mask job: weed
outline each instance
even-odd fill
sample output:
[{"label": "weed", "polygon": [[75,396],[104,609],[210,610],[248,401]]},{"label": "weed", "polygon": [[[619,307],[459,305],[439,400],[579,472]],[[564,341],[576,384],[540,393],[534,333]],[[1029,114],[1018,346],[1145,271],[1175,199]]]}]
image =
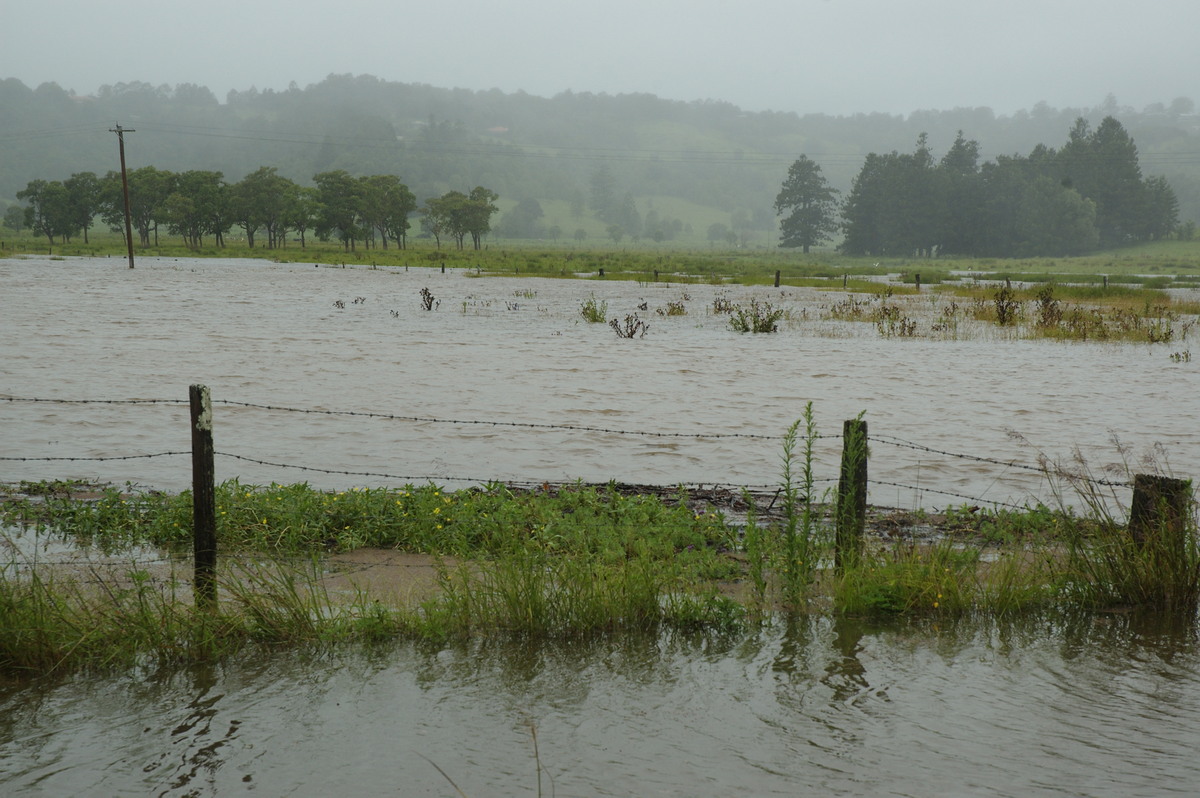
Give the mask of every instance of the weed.
[{"label": "weed", "polygon": [[1016,295],[1011,286],[1010,282],[1006,280],[1004,284],[996,289],[993,295],[993,301],[997,323],[1001,326],[1010,326],[1016,323],[1018,313],[1020,309],[1020,302],[1016,299]]},{"label": "weed", "polygon": [[777,331],[779,321],[784,315],[785,311],[780,308],[775,308],[768,302],[759,302],[756,298],[751,298],[749,306],[735,305],[731,313],[729,324],[734,331],[742,333],[750,332],[755,333],[772,333]]},{"label": "weed", "polygon": [[420,292],[420,296],[423,309],[430,312],[440,306],[440,301],[437,300],[427,287],[423,287]]},{"label": "weed", "polygon": [[583,319],[589,323],[603,323],[607,321],[607,302],[602,300],[598,301],[593,294],[581,303],[580,312]]},{"label": "weed", "polygon": [[609,325],[616,333],[618,337],[628,339],[645,337],[650,327],[634,313],[625,317],[623,323],[616,318],[610,320]]},{"label": "weed", "polygon": [[665,308],[658,308],[656,311],[658,315],[666,317],[673,316],[681,316],[687,314],[686,306],[682,300],[677,301],[668,301]]},{"label": "weed", "polygon": [[714,298],[712,302],[711,310],[713,314],[731,314],[736,306],[734,304],[725,293],[719,293]]}]

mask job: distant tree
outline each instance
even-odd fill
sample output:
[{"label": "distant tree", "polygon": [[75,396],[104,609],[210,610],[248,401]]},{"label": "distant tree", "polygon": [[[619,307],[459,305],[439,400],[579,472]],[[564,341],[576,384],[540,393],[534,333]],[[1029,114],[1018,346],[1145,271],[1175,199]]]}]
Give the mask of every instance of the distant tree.
[{"label": "distant tree", "polygon": [[278,175],[276,167],[260,167],[229,188],[231,220],[245,231],[249,248],[255,247],[255,232],[262,227],[267,233],[267,246],[272,249],[280,244],[279,239],[286,236],[282,231],[285,208],[296,188],[295,184],[289,179]]},{"label": "distant tree", "polygon": [[1179,224],[1179,203],[1173,188],[1164,176],[1155,176],[1144,181],[1144,194],[1146,206],[1146,227],[1141,231],[1147,238],[1157,240],[1168,238],[1177,231]]},{"label": "distant tree", "polygon": [[396,175],[376,175],[360,178],[362,194],[361,216],[369,227],[379,232],[383,245],[383,249],[387,249],[389,236],[402,248],[405,246],[410,214],[416,210],[416,202],[415,197],[406,185]]},{"label": "distant tree", "polygon": [[16,197],[29,203],[24,211],[24,225],[37,234],[46,236],[51,244],[55,244],[55,238],[61,236],[66,240],[73,227],[70,194],[61,181],[34,180],[29,182],[25,189],[17,192]]},{"label": "distant tree", "polygon": [[966,140],[960,129],[954,142],[937,166],[935,180],[936,198],[940,206],[937,211],[940,226],[936,234],[939,254],[951,253],[969,255],[979,252],[980,238],[985,228],[983,182],[979,167],[979,142]]},{"label": "distant tree", "polygon": [[780,246],[788,248],[801,247],[804,253],[809,253],[810,247],[829,241],[838,228],[836,196],[838,192],[829,186],[821,173],[821,167],[802,154],[791,166],[775,201],[774,207],[777,216],[787,214],[780,222],[781,233]]},{"label": "distant tree", "polygon": [[6,210],[3,219],[3,224],[11,230],[18,232],[24,228],[25,210],[21,205],[12,204]]},{"label": "distant tree", "polygon": [[616,214],[618,205],[615,181],[606,163],[601,163],[592,174],[590,184],[590,201],[592,209],[596,216],[603,221],[611,223],[617,223]]},{"label": "distant tree", "polygon": [[[498,196],[495,192],[481,186],[476,186],[470,193],[458,212],[462,213],[461,227],[472,236],[474,250],[480,250],[482,237],[490,231],[490,219],[498,211],[494,203]],[[460,250],[462,247],[462,236],[459,240]]]},{"label": "distant tree", "polygon": [[[434,237],[436,246],[440,250],[441,235],[450,233],[450,229],[455,198],[448,195],[428,198],[420,210],[420,224],[423,231]],[[461,192],[451,192],[461,197]]]},{"label": "distant tree", "polygon": [[582,243],[587,237],[587,231],[582,228],[577,228],[573,235],[573,239],[577,242]]},{"label": "distant tree", "polygon": [[355,250],[357,241],[363,238],[364,231],[360,225],[362,197],[362,184],[343,169],[315,174],[313,179],[316,186],[316,197],[318,204],[315,229],[318,238],[324,241],[336,236],[342,243],[345,251]]},{"label": "distant tree", "polygon": [[88,243],[88,232],[96,215],[100,211],[101,193],[101,182],[93,172],[82,172],[73,174],[62,184],[68,190],[71,220],[73,231],[82,231],[84,243]]},{"label": "distant tree", "polygon": [[181,235],[188,247],[197,248],[203,246],[204,235],[212,235],[217,246],[224,246],[224,235],[232,225],[227,187],[220,172],[203,170],[191,170],[178,175],[173,191],[164,202],[164,216],[170,232]]},{"label": "distant tree", "polygon": [[291,184],[285,191],[285,199],[279,218],[275,244],[285,247],[288,231],[295,231],[299,237],[302,249],[306,247],[306,233],[319,223],[321,206],[316,188]]},{"label": "distant tree", "polygon": [[507,237],[516,238],[532,238],[537,237],[538,223],[544,216],[544,212],[540,203],[532,197],[526,197],[518,201],[517,205],[505,213],[501,220],[500,228]]}]

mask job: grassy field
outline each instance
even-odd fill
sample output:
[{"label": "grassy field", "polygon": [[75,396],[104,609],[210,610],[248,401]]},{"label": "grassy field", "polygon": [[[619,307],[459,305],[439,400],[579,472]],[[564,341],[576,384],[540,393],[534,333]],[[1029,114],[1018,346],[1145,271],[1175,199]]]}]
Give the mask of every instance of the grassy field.
[{"label": "grassy field", "polygon": [[[282,249],[248,248],[232,238],[226,247],[207,246],[194,251],[163,235],[160,246],[134,250],[136,257],[198,257],[259,258],[287,262],[339,263],[387,266],[423,266],[476,269],[488,274],[555,276],[595,275],[602,268],[611,279],[652,279],[655,272],[702,281],[769,284],[779,270],[783,284],[827,283],[840,288],[844,278],[891,275],[899,282],[913,284],[918,277],[924,286],[981,279],[1092,284],[1128,284],[1154,288],[1200,285],[1200,241],[1166,241],[1074,258],[1015,259],[935,259],[848,257],[832,251],[804,253],[774,249],[731,249],[715,246],[696,250],[644,244],[620,246],[606,240],[544,242],[492,241],[479,251],[457,250],[447,244],[438,250],[430,240],[416,239],[404,250],[359,247],[348,253],[340,244],[310,240],[305,248],[294,242]],[[0,257],[20,254],[127,257],[121,236],[97,231],[86,245],[80,241],[51,246],[43,239],[22,235],[1,235]]]}]

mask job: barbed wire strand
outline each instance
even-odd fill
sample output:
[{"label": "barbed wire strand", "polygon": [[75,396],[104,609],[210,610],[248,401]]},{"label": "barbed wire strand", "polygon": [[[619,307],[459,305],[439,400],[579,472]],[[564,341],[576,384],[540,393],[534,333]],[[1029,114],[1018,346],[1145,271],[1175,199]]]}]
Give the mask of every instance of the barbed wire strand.
[{"label": "barbed wire strand", "polygon": [[[445,419],[374,412],[300,408],[220,399],[214,399],[212,403],[281,412],[377,418],[415,422],[571,431],[667,438],[780,440],[783,436],[749,433],[670,433],[585,426],[461,419]],[[868,441],[949,457],[1039,473],[1047,473],[1044,467],[933,448],[894,436],[873,434],[868,436]],[[382,473],[327,469],[266,461],[234,454],[217,452],[221,455],[261,465],[349,476],[368,476],[392,479],[425,481],[435,479],[450,481],[487,483],[496,480],[483,480],[470,477],[436,476],[415,477]],[[0,397],[0,401],[17,402],[79,404],[147,404],[186,405],[187,401],[171,399],[65,399],[38,397]],[[101,461],[134,459],[191,454],[187,452],[164,452],[152,454],[102,457],[0,457],[3,461]],[[1098,485],[1113,487],[1129,487],[1133,483],[1082,476],[1082,480]],[[841,439],[841,434],[817,435],[817,439]]]}]

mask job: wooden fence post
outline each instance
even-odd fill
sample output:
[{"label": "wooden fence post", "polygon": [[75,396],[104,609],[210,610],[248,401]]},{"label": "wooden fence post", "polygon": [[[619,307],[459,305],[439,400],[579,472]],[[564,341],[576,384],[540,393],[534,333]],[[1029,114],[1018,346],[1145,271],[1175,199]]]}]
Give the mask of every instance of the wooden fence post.
[{"label": "wooden fence post", "polygon": [[843,449],[836,507],[835,569],[839,571],[859,560],[863,546],[867,499],[868,452],[867,441],[867,423],[859,418],[844,421],[843,434]]},{"label": "wooden fence post", "polygon": [[189,391],[191,418],[193,481],[194,587],[197,608],[212,610],[216,608],[216,559],[217,555],[214,471],[214,455],[211,400],[208,386],[191,385]]},{"label": "wooden fence post", "polygon": [[1155,475],[1135,474],[1129,521],[1129,531],[1133,540],[1141,546],[1153,545],[1154,549],[1176,563],[1182,563],[1185,551],[1186,532],[1190,514],[1192,496],[1191,481]]},{"label": "wooden fence post", "polygon": [[776,270],[774,278],[774,287],[776,288],[780,287],[781,270]]}]

